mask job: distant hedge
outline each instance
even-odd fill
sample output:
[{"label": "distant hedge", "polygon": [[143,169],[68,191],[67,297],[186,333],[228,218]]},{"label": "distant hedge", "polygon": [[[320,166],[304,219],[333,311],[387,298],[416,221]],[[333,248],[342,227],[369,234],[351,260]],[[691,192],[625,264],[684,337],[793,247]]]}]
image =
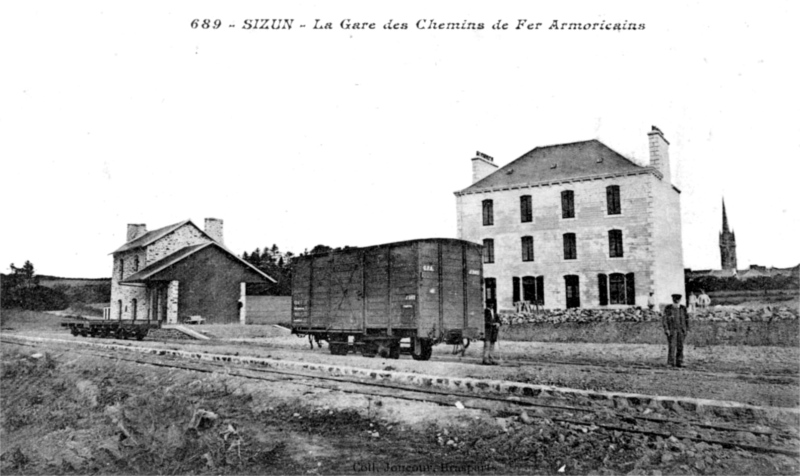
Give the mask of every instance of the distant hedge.
[{"label": "distant hedge", "polygon": [[3,289],[1,297],[1,304],[2,308],[18,308],[22,309],[43,311],[48,310],[61,310],[66,309],[69,305],[69,300],[65,294],[58,290],[39,285],[30,287],[22,287]]},{"label": "distant hedge", "polygon": [[796,276],[789,276],[780,275],[767,277],[765,276],[745,279],[741,279],[734,277],[727,277],[723,278],[711,276],[703,276],[686,280],[686,287],[688,292],[693,292],[703,290],[707,292],[724,291],[763,290],[782,290],[791,289],[795,290],[800,289],[800,279]]}]

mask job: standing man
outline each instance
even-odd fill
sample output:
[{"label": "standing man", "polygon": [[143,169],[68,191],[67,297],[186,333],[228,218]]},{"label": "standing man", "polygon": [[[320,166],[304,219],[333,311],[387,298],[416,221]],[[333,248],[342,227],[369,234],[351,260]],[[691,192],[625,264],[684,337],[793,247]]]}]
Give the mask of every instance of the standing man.
[{"label": "standing man", "polygon": [[685,337],[689,330],[689,323],[688,314],[686,308],[680,304],[681,294],[672,294],[673,303],[665,307],[662,317],[662,323],[664,331],[668,339],[668,366],[683,367],[683,342]]},{"label": "standing man", "polygon": [[498,338],[500,322],[493,307],[493,303],[487,302],[484,312],[485,328],[484,337],[485,335],[484,343],[482,364],[487,365],[498,365],[493,356],[495,343]]}]

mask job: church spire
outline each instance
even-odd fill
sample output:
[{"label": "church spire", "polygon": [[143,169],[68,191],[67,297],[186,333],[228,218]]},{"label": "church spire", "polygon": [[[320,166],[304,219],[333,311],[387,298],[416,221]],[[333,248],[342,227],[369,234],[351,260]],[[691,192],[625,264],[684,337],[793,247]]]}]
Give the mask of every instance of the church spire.
[{"label": "church spire", "polygon": [[735,273],[737,268],[736,249],[735,234],[730,230],[724,201],[723,197],[722,204],[722,230],[719,236],[719,242],[721,258],[721,266],[723,270],[730,270]]},{"label": "church spire", "polygon": [[722,233],[726,233],[729,232],[729,227],[728,222],[725,205],[724,198],[722,200]]}]

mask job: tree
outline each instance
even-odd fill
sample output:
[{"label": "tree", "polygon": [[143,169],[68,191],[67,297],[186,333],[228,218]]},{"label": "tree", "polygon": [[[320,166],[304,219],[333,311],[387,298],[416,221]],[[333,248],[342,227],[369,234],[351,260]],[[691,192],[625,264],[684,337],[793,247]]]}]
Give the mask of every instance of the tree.
[{"label": "tree", "polygon": [[4,308],[19,308],[31,310],[58,310],[67,308],[69,304],[68,298],[62,291],[38,285],[38,278],[35,274],[34,266],[30,261],[26,261],[22,268],[18,268],[12,262],[10,266],[11,274],[3,277],[0,292],[0,305]]}]

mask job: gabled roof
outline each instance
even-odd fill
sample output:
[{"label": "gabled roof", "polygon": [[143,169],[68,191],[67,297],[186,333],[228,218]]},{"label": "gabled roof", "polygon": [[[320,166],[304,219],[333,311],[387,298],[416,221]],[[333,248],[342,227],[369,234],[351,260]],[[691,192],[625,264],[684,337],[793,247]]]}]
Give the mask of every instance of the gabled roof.
[{"label": "gabled roof", "polygon": [[184,225],[190,223],[202,232],[203,230],[192,223],[191,220],[185,220],[180,222],[147,232],[143,235],[126,243],[111,254],[113,254],[138,248],[146,246],[171,233]]},{"label": "gabled roof", "polygon": [[241,264],[249,268],[274,284],[276,281],[251,264],[243,260],[227,249],[216,242],[209,242],[185,247],[153,263],[124,279],[121,283],[130,283],[143,282],[154,277],[162,271],[186,259],[196,253],[208,247],[215,246],[233,258]]},{"label": "gabled roof", "polygon": [[654,168],[639,165],[615,151],[598,140],[593,140],[548,146],[537,147],[467,188],[457,193],[457,195],[516,186],[566,181],[576,179],[625,174],[652,173],[660,177],[660,173]]}]

